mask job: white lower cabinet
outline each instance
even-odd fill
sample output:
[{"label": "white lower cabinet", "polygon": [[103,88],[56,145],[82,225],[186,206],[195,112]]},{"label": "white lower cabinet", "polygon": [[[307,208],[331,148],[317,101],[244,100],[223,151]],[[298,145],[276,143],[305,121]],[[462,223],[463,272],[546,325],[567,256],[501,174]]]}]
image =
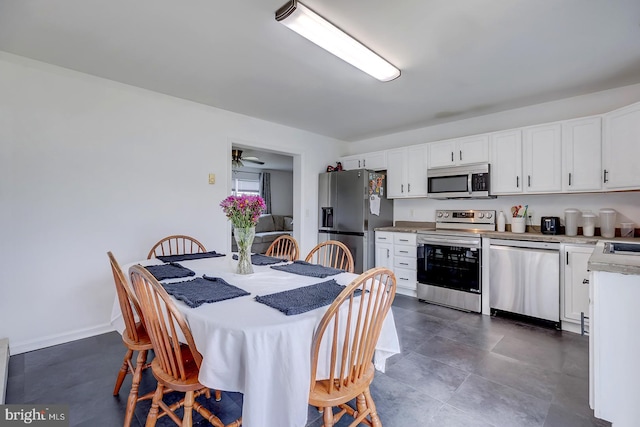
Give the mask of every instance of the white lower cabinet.
[{"label": "white lower cabinet", "polygon": [[385,232],[375,231],[375,266],[387,268],[393,270],[394,266],[394,261],[393,232]]},{"label": "white lower cabinet", "polygon": [[[582,315],[589,317],[589,280],[588,261],[594,249],[594,245],[569,245],[565,244],[563,247],[564,256],[563,271],[563,292],[561,292],[561,299],[562,329],[577,333],[582,333]],[[585,329],[588,325],[588,319],[585,319]]]},{"label": "white lower cabinet", "polygon": [[376,239],[375,246],[376,259],[375,261],[376,267],[386,267],[392,270],[396,276],[397,288],[397,293],[415,297],[416,293],[417,271],[417,250],[416,233],[410,233],[376,231]]}]

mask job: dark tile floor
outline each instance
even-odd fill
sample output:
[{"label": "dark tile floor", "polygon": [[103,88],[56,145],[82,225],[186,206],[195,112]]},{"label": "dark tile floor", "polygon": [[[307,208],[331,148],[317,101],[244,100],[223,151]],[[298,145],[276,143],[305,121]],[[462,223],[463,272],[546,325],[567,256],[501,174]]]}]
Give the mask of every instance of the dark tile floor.
[{"label": "dark tile floor", "polygon": [[[460,312],[397,295],[393,310],[403,353],[390,358],[385,373],[376,372],[372,390],[384,427],[460,426],[511,427],[541,426],[548,427],[607,426],[611,424],[594,418],[588,404],[588,339],[575,334],[546,329],[510,320]],[[70,426],[122,426],[130,375],[124,384],[119,397],[112,397],[113,386],[124,352],[119,335],[115,332],[10,357],[7,403],[66,403],[70,405]],[[222,402],[207,402],[226,424],[241,415],[242,394],[224,392]],[[143,426],[150,402],[140,402],[137,408],[133,426]],[[310,406],[308,427],[322,426],[322,420],[316,409]],[[146,371],[141,388],[150,391],[155,387],[151,373]],[[173,425],[165,416],[158,425]],[[339,423],[339,427],[349,425],[346,418]]]}]

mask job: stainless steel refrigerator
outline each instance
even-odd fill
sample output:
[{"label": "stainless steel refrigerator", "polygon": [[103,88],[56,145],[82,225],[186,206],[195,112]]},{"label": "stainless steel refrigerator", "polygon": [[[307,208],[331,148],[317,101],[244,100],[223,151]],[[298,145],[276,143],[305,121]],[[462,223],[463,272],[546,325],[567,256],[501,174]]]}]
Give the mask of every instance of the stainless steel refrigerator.
[{"label": "stainless steel refrigerator", "polygon": [[386,198],[386,180],[385,174],[363,169],[323,173],[319,175],[319,229],[318,241],[335,240],[342,242],[350,249],[354,259],[355,273],[361,273],[375,266],[374,228],[393,225],[393,201]]}]

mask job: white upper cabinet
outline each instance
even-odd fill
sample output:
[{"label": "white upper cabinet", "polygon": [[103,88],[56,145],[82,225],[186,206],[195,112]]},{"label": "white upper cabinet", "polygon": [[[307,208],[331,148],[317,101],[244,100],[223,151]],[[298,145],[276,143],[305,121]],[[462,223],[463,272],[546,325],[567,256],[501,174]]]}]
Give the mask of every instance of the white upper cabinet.
[{"label": "white upper cabinet", "polygon": [[429,151],[428,155],[429,163],[429,168],[463,165],[475,163],[489,162],[489,135],[477,135],[475,136],[428,143]]},{"label": "white upper cabinet", "polygon": [[490,177],[491,193],[495,195],[520,193],[523,191],[522,172],[522,132],[520,129],[512,130],[494,133],[490,135]]},{"label": "white upper cabinet", "polygon": [[608,190],[636,189],[640,188],[640,173],[638,169],[638,160],[640,156],[640,102],[624,108],[619,109],[604,115],[604,133],[602,155],[603,177],[603,189]]},{"label": "white upper cabinet", "polygon": [[378,171],[387,169],[387,150],[383,151],[380,151],[355,155],[341,157],[339,160],[342,165],[344,170],[363,169],[368,169]]},{"label": "white upper cabinet", "polygon": [[599,191],[602,187],[602,167],[601,163],[602,137],[602,120],[600,116],[597,116],[563,122],[562,127],[563,163],[562,187],[564,192]]},{"label": "white upper cabinet", "polygon": [[554,123],[537,126],[528,127],[523,129],[523,154],[524,190],[529,193],[550,193],[562,191],[562,166],[561,123]]},{"label": "white upper cabinet", "polygon": [[387,151],[387,198],[402,198],[423,197],[427,197],[427,144],[422,144]]}]

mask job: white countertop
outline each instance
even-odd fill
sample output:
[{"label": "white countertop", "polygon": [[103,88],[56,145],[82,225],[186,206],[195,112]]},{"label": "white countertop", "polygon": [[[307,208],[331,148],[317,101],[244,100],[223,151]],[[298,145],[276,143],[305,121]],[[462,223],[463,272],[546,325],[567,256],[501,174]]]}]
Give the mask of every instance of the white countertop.
[{"label": "white countertop", "polygon": [[[640,255],[630,255],[612,254],[604,253],[604,243],[610,241],[619,241],[623,239],[606,239],[598,241],[598,242],[588,262],[588,267],[590,271],[600,271],[624,274],[640,275]],[[636,244],[638,239],[634,239]]]}]

